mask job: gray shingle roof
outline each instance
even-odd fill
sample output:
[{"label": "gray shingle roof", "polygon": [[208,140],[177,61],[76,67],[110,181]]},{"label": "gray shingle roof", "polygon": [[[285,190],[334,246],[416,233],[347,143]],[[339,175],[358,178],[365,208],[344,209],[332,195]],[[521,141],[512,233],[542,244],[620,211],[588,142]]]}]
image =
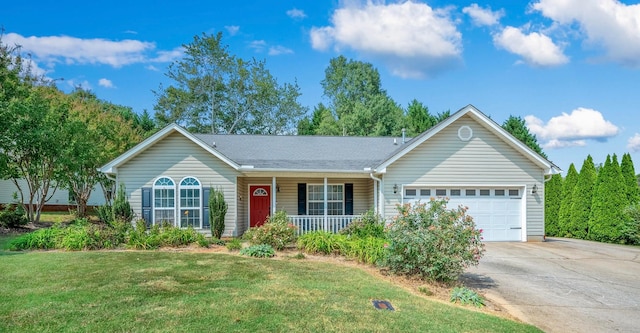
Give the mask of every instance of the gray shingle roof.
[{"label": "gray shingle roof", "polygon": [[[240,165],[250,165],[255,168],[264,169],[316,170],[351,171],[362,171],[367,168],[376,166],[402,147],[402,139],[391,137],[338,137],[316,136],[277,136],[255,135],[227,135],[193,134],[199,139],[208,144],[225,156]],[[393,144],[395,139],[398,144]]]}]

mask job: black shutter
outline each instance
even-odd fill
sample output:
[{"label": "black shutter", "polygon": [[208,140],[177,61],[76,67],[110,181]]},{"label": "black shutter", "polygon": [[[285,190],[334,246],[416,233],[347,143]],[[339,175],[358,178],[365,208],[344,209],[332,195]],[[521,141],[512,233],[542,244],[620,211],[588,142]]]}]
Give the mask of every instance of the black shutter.
[{"label": "black shutter", "polygon": [[348,183],[344,185],[345,187],[345,215],[353,215],[353,185],[352,183]]},{"label": "black shutter", "polygon": [[202,207],[203,215],[202,219],[203,223],[202,225],[203,229],[206,228],[210,228],[209,213],[210,212],[209,205],[209,200],[211,189],[212,188],[203,188],[203,198]]},{"label": "black shutter", "polygon": [[298,183],[298,215],[306,215],[306,183]]},{"label": "black shutter", "polygon": [[142,216],[145,221],[147,228],[151,227],[152,221],[152,188],[148,187],[144,188],[142,188]]}]

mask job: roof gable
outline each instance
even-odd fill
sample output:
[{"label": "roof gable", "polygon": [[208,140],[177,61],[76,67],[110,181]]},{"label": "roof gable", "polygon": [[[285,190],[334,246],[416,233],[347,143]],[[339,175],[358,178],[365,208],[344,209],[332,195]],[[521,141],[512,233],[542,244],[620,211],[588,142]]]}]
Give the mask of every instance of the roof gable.
[{"label": "roof gable", "polygon": [[100,172],[111,174],[116,173],[118,167],[124,164],[147,149],[175,132],[179,133],[224,162],[236,170],[241,167],[233,161],[211,147],[195,136],[176,124],[170,124],[143,141],[108,163],[99,169]]},{"label": "roof gable", "polygon": [[405,146],[390,156],[375,168],[376,172],[385,172],[387,167],[429,139],[443,130],[462,117],[468,115],[497,136],[506,143],[514,148],[530,160],[545,170],[547,174],[557,173],[560,169],[554,164],[538,154],[519,140],[505,130],[498,124],[480,111],[472,105],[467,105],[443,121],[412,140]]}]

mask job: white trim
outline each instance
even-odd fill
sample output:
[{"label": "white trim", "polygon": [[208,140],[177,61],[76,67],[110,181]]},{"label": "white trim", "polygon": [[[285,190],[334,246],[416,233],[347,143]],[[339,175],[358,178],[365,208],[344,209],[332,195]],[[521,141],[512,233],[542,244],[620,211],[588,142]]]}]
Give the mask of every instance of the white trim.
[{"label": "white trim", "polygon": [[251,227],[250,223],[251,219],[251,199],[252,197],[251,186],[254,186],[269,187],[270,191],[269,189],[270,201],[272,194],[273,190],[269,184],[252,183],[248,183],[247,186],[247,227],[245,231],[245,232],[249,230]]},{"label": "white trim", "polygon": [[240,168],[238,164],[229,159],[207,144],[194,136],[180,126],[174,123],[167,126],[135,146],[100,168],[99,171],[105,173],[112,174],[117,172],[117,168],[158,142],[175,132],[179,133],[216,157],[236,170]]},{"label": "white trim", "polygon": [[545,159],[514,137],[500,126],[477,109],[472,105],[467,105],[443,121],[412,140],[401,150],[383,162],[374,169],[378,172],[386,168],[411,151],[465,115],[469,114],[478,122],[486,126],[503,140],[518,150],[536,164],[545,169],[547,173],[551,173],[555,170],[560,170],[557,166]]},{"label": "white trim", "polygon": [[201,181],[197,177],[193,176],[184,176],[177,184],[177,191],[176,195],[178,199],[177,202],[177,217],[175,224],[177,227],[182,228],[181,223],[182,208],[181,201],[182,198],[181,193],[181,189],[184,187],[180,184],[186,179],[189,178],[193,178],[198,182],[199,186],[191,185],[184,185],[185,189],[199,189],[199,204],[197,209],[191,209],[195,207],[189,207],[186,209],[193,210],[199,210],[199,227],[193,229],[203,229],[203,212],[203,186]]},{"label": "white trim", "polygon": [[[342,210],[341,214],[334,215],[336,216],[345,215],[346,206],[345,197],[345,183],[328,183],[325,177],[323,184],[317,183],[306,183],[306,209],[307,215],[311,216],[335,216],[328,213],[328,202],[342,202]],[[309,206],[310,201],[309,196],[309,186],[323,186],[323,193],[324,214],[309,214],[310,209]],[[329,186],[342,186],[342,198],[340,201],[336,200],[332,200],[330,201],[327,199],[328,189]],[[317,199],[312,202],[319,202]]]},{"label": "white trim", "polygon": [[[156,198],[155,191],[157,189],[173,189],[174,193],[174,205],[171,210],[173,210],[173,225],[177,226],[178,218],[177,218],[179,202],[179,193],[178,184],[171,176],[160,175],[154,179],[152,184],[151,191],[151,209],[152,213],[151,224],[156,226],[156,216],[157,218],[156,209],[157,209],[155,203]],[[174,186],[166,185],[156,185],[157,180],[164,178],[170,179]],[[160,207],[159,210],[169,211],[168,207]]]}]

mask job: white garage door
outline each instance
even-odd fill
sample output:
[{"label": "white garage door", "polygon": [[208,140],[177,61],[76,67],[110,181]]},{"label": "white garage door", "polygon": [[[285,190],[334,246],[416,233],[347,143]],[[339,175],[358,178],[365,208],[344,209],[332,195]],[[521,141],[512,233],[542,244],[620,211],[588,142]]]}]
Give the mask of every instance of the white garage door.
[{"label": "white garage door", "polygon": [[473,217],[478,229],[482,229],[484,241],[522,241],[522,219],[521,210],[523,189],[514,188],[483,188],[465,187],[447,188],[405,187],[404,192],[404,202],[429,202],[431,197],[449,197],[448,207],[453,208],[461,205],[469,207],[467,214]]}]

